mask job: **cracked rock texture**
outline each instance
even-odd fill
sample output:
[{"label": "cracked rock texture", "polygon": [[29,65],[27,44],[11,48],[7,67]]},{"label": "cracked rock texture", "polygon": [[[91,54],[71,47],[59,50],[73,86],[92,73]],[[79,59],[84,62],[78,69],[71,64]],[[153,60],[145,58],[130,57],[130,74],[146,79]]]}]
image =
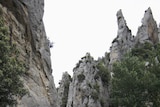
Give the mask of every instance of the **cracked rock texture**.
[{"label": "cracked rock texture", "polygon": [[112,45],[110,49],[110,65],[111,65],[118,60],[119,60],[129,51],[136,45],[138,45],[142,44],[146,42],[151,42],[149,43],[155,44],[159,42],[160,28],[158,28],[156,22],[153,17],[152,13],[151,8],[149,8],[145,11],[144,16],[142,19],[142,24],[138,29],[137,33],[135,37],[131,34],[131,30],[128,27],[124,18],[121,10],[120,9],[117,13],[117,18],[118,28],[117,37],[113,40]]},{"label": "cracked rock texture", "polygon": [[[109,53],[106,52],[104,57],[97,60],[98,61],[94,60],[92,56],[88,53],[83,57],[79,61],[76,66],[73,70],[73,75],[72,79],[67,72],[64,73],[61,82],[60,80],[60,85],[56,90],[52,74],[50,55],[49,42],[46,35],[42,18],[43,18],[44,6],[44,0],[0,0],[0,13],[2,13],[1,17],[4,17],[4,22],[9,29],[12,42],[16,43],[21,55],[18,57],[26,63],[27,70],[26,74],[22,78],[25,87],[29,93],[23,97],[17,99],[18,103],[15,107],[109,107],[109,87],[110,89],[109,80],[109,75],[111,75],[111,70],[113,63],[122,59],[122,57],[136,45],[139,45],[148,42],[155,44],[159,42],[160,33],[160,29],[157,25],[153,17],[151,9],[149,8],[145,11],[144,16],[142,20],[142,25],[138,29],[138,31],[135,37],[132,35],[131,31],[128,27],[121,10],[117,11],[117,18],[118,28],[117,37],[113,40],[111,48]],[[98,68],[99,63],[103,69],[108,70],[108,74],[106,75],[102,73],[100,68]]]},{"label": "cracked rock texture", "polygon": [[20,52],[21,53],[20,58],[26,63],[27,69],[26,75],[22,78],[24,82],[24,84],[29,93],[29,94],[19,99],[18,98],[18,103],[16,107],[57,107],[57,94],[53,79],[51,66],[50,53],[49,44],[49,40],[47,40],[43,22],[42,20],[43,16],[44,0],[1,0],[0,3],[0,8],[2,12],[2,17],[4,17],[6,25],[10,30],[10,34],[12,39],[17,45]]},{"label": "cracked rock texture", "polygon": [[69,88],[68,99],[67,106],[65,107],[108,107],[109,103],[108,102],[109,95],[108,94],[108,90],[107,86],[104,86],[102,81],[100,77],[99,78],[96,76],[99,71],[96,66],[97,66],[97,62],[92,58],[88,52],[77,64],[73,71],[74,72],[73,76],[72,81],[70,84]]},{"label": "cracked rock texture", "polygon": [[142,24],[138,29],[138,30],[135,40],[136,38],[136,42],[142,43],[147,42],[153,43],[154,44],[159,42],[158,33],[158,28],[156,22],[153,17],[152,12],[150,8],[148,8],[145,12],[144,16],[141,22],[142,22]]},{"label": "cracked rock texture", "polygon": [[[109,76],[105,75],[105,78],[102,74],[100,77],[97,77],[97,72],[98,74],[100,70],[97,66],[99,62],[103,62],[102,65],[106,68],[108,68],[111,77],[112,73],[112,66],[116,61],[120,61],[127,52],[128,52],[137,45],[141,46],[140,45],[146,42],[151,42],[149,43],[155,44],[159,42],[160,32],[160,28],[158,28],[156,23],[154,19],[150,8],[148,8],[145,12],[142,20],[142,24],[138,29],[136,36],[132,35],[131,31],[127,25],[126,20],[125,20],[121,10],[118,11],[116,15],[117,17],[117,22],[118,26],[117,37],[113,40],[111,48],[109,53],[106,52],[104,57],[100,58],[96,61],[91,57],[89,53],[85,54],[87,55],[81,58],[81,59],[73,70],[73,75],[72,80],[70,83],[68,91],[68,96],[64,98],[68,100],[68,101],[64,104],[68,106],[60,106],[63,107],[108,107],[109,105],[109,96],[110,92],[109,91],[110,85],[104,85],[104,81],[105,82],[110,79],[107,79]],[[64,90],[63,85],[60,85],[61,93],[64,93],[63,88]],[[62,79],[61,84],[63,84],[64,79]]]},{"label": "cracked rock texture", "polygon": [[111,65],[116,61],[121,59],[123,55],[127,52],[133,47],[134,41],[134,35],[133,37],[131,31],[128,27],[126,23],[126,20],[125,20],[121,10],[119,10],[116,15],[117,17],[118,28],[117,37],[113,40],[112,45],[110,49],[110,63]]}]

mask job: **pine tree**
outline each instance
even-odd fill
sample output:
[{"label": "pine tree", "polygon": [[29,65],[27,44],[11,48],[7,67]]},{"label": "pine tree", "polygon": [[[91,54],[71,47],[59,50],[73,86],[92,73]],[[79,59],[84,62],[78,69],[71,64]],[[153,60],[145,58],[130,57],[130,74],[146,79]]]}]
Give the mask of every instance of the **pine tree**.
[{"label": "pine tree", "polygon": [[114,74],[112,80],[111,96],[112,104],[113,107],[123,106],[126,107],[146,107],[146,105],[151,105],[154,107],[158,107],[160,104],[160,91],[159,93],[160,87],[160,67],[159,58],[160,44],[158,44],[154,46],[147,43],[141,47],[135,48],[128,54],[123,58],[121,62],[118,62],[114,64],[113,68],[113,72]]}]

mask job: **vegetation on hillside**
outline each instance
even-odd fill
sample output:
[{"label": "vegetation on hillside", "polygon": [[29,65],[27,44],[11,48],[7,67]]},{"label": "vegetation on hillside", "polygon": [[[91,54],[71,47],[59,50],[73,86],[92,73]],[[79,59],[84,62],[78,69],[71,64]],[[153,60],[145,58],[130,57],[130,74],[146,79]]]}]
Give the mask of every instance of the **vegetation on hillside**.
[{"label": "vegetation on hillside", "polygon": [[160,44],[153,45],[149,43],[146,43],[139,47],[136,47],[129,53],[119,62],[115,63],[113,67],[113,74],[114,72],[111,82],[112,82],[111,87],[111,106],[114,107],[122,106],[125,107],[147,107],[145,106],[158,107],[160,104],[160,62],[159,64],[160,58]]},{"label": "vegetation on hillside", "polygon": [[5,27],[4,22],[2,18],[0,18],[0,105],[1,107],[5,107],[8,105],[12,105],[16,104],[16,98],[18,97],[22,97],[25,93],[26,95],[26,90],[25,90],[21,79],[20,78],[24,73],[25,72],[25,68],[23,62],[18,59],[18,53],[19,53],[17,49],[15,44],[11,44],[10,39],[11,41],[10,37],[9,30]]},{"label": "vegetation on hillside", "polygon": [[103,62],[99,62],[97,65],[98,70],[99,70],[95,76],[94,78],[96,79],[96,78],[100,77],[104,86],[108,86],[109,85],[110,77],[110,73],[108,69],[104,64]]}]

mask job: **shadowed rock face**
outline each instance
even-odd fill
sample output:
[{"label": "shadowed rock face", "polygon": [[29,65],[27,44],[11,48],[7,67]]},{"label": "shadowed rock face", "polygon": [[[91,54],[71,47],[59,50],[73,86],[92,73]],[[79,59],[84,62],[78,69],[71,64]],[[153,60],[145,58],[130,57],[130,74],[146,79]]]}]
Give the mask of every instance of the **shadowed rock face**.
[{"label": "shadowed rock face", "polygon": [[25,87],[28,89],[29,92],[30,93],[22,98],[18,99],[18,103],[17,107],[57,107],[57,94],[52,75],[52,73],[50,55],[49,42],[47,39],[42,19],[43,18],[44,6],[44,0],[1,0],[0,3],[0,7],[3,13],[2,17],[4,17],[6,25],[10,28],[10,30],[12,37],[13,41],[17,43],[18,48],[21,54],[20,57],[26,64],[27,68],[27,72],[25,76],[22,78],[24,82]]}]

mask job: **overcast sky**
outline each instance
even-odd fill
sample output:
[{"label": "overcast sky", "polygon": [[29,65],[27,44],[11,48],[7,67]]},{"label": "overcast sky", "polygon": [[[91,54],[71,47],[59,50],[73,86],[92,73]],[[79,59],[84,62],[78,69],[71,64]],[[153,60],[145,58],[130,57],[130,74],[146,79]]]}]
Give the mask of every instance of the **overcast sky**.
[{"label": "overcast sky", "polygon": [[58,87],[58,83],[62,76],[62,72],[68,71],[71,76],[72,74],[72,70],[75,66],[78,61],[88,52],[96,59],[103,56],[106,51],[109,52],[109,49],[113,40],[117,34],[117,27],[116,12],[120,9],[122,9],[123,14],[126,20],[128,27],[132,30],[132,34],[135,36],[139,25],[141,25],[141,19],[143,18],[144,12],[149,7],[151,7],[154,18],[157,22],[158,26],[160,21],[160,0],[45,0],[45,7],[44,20],[45,28],[47,35],[52,42],[54,42],[54,46],[51,50],[51,54],[53,73],[55,84]]}]

